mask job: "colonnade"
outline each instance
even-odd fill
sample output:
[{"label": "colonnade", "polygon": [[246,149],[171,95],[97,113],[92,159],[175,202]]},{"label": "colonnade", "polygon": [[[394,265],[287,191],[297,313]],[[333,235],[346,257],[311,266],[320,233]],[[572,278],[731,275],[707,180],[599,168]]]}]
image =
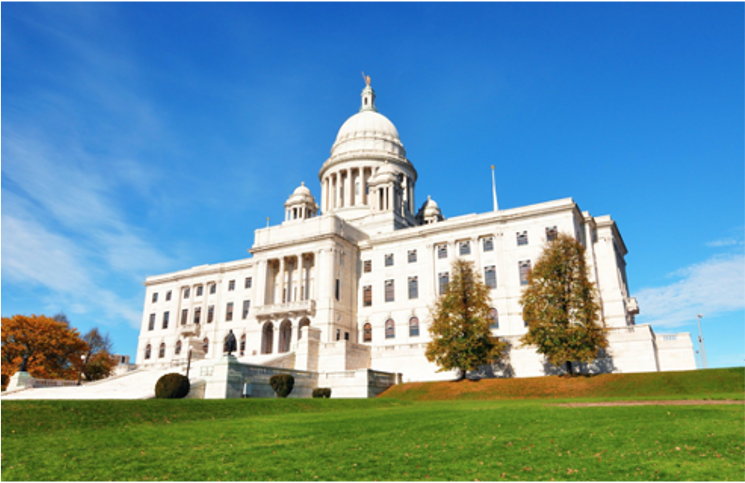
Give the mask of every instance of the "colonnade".
[{"label": "colonnade", "polygon": [[265,304],[269,305],[299,301],[304,301],[316,298],[316,286],[317,274],[316,253],[310,252],[298,255],[286,256],[274,259],[269,259],[267,263]]},{"label": "colonnade", "polygon": [[325,213],[341,208],[357,206],[364,206],[368,205],[368,183],[373,173],[373,168],[371,167],[360,167],[343,169],[329,173],[322,179],[322,212]]}]

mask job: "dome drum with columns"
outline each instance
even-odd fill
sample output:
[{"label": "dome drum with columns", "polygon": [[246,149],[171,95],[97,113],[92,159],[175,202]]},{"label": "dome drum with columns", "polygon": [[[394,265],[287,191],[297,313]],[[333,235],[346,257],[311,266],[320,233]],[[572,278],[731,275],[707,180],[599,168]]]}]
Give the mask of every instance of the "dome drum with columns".
[{"label": "dome drum with columns", "polygon": [[375,103],[375,92],[368,84],[361,93],[362,101],[359,112],[348,119],[342,126],[331,149],[331,156],[323,165],[319,173],[322,188],[321,207],[323,213],[334,213],[349,221],[358,220],[362,223],[380,223],[385,213],[395,220],[390,229],[416,225],[414,188],[418,174],[409,160],[396,128],[390,120],[378,112]]}]

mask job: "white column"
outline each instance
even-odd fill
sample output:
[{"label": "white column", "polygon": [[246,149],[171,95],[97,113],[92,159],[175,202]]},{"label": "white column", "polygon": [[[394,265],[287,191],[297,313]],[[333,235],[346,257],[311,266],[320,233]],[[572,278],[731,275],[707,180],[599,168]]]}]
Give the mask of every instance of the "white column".
[{"label": "white column", "polygon": [[283,296],[284,292],[284,273],[285,269],[284,262],[284,258],[282,255],[279,259],[279,263],[278,284],[274,284],[279,294],[274,297],[275,303],[284,303],[285,301]]},{"label": "white column", "polygon": [[344,207],[348,207],[351,206],[352,194],[352,186],[351,182],[352,176],[351,170],[345,170],[346,175],[344,179]]}]

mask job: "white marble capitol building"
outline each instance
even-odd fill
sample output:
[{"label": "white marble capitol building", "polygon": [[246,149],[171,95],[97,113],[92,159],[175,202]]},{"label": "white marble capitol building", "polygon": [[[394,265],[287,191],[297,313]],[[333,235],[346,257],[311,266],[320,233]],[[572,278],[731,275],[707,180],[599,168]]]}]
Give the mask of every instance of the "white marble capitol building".
[{"label": "white marble capitol building", "polygon": [[637,301],[628,292],[625,257],[627,250],[618,228],[611,216],[592,216],[569,198],[502,210],[484,213],[444,218],[436,202],[429,198],[417,209],[415,190],[418,175],[392,122],[376,110],[375,93],[368,83],[361,95],[361,108],[341,125],[329,157],[320,168],[321,195],[318,201],[302,183],[285,202],[285,219],[280,225],[257,229],[249,258],[148,277],[142,323],[136,359],[139,367],[161,368],[184,363],[190,348],[195,361],[221,360],[225,336],[232,330],[238,342],[238,362],[254,368],[262,366],[326,375],[367,369],[398,374],[403,382],[454,378],[455,373],[441,372],[423,356],[428,340],[429,307],[448,282],[451,263],[459,257],[472,261],[491,289],[494,334],[512,343],[508,363],[494,371],[517,377],[543,376],[551,367],[531,347],[520,347],[518,339],[526,330],[518,301],[528,272],[549,239],[561,232],[574,236],[585,246],[590,278],[597,286],[601,308],[601,321],[609,330],[610,348],[604,358],[584,370],[631,372],[696,369],[690,334],[655,334],[649,325],[636,325]]}]

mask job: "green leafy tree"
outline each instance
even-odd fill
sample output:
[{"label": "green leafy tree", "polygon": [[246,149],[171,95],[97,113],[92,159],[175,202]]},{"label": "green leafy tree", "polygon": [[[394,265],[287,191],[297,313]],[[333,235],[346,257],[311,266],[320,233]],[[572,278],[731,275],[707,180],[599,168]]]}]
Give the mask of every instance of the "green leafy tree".
[{"label": "green leafy tree", "polygon": [[596,359],[599,351],[608,347],[605,329],[599,325],[599,308],[595,300],[595,286],[588,280],[583,246],[569,235],[559,234],[555,240],[549,242],[528,276],[528,285],[520,300],[523,310],[523,318],[528,327],[528,333],[521,338],[521,343],[536,347],[537,352],[544,355],[550,363],[558,367],[565,366],[568,374],[573,375],[572,361],[588,363]]},{"label": "green leafy tree", "polygon": [[427,345],[425,354],[429,362],[434,362],[440,367],[439,372],[456,369],[460,371],[459,380],[465,379],[468,371],[477,369],[483,365],[496,362],[501,358],[507,347],[506,343],[491,335],[490,326],[492,320],[489,316],[491,305],[488,288],[482,281],[478,273],[473,272],[473,263],[457,258],[452,265],[452,278],[445,293],[438,298],[434,306],[430,308],[432,323],[428,330],[433,340]]}]

